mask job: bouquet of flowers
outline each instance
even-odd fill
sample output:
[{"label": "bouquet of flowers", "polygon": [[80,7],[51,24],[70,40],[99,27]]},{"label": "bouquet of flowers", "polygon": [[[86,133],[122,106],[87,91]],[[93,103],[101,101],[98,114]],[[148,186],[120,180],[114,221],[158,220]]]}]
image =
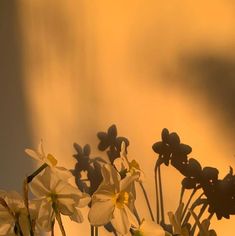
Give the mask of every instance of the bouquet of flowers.
[{"label": "bouquet of flowers", "polygon": [[[63,167],[57,166],[57,159],[51,154],[46,154],[41,141],[38,150],[25,149],[27,154],[41,163],[41,166],[24,180],[22,195],[14,191],[0,191],[0,235],[35,236],[47,231],[53,236],[55,223],[58,224],[62,235],[66,236],[66,230],[63,224],[61,215],[67,216],[74,222],[83,223],[83,217],[79,208],[85,207],[89,208],[88,219],[90,223],[90,236],[99,236],[99,228],[103,227],[113,235],[120,236],[132,235],[137,236],[162,236],[167,235],[196,236],[217,236],[216,232],[210,228],[211,218],[215,215],[217,219],[228,218],[235,213],[235,176],[231,167],[227,175],[223,179],[219,179],[219,171],[212,167],[203,167],[196,159],[188,157],[193,149],[188,145],[181,143],[179,136],[175,132],[170,133],[167,129],[162,129],[161,140],[153,144],[152,148],[156,154],[156,162],[154,170],[154,179],[156,194],[156,210],[153,210],[144,186],[143,171],[136,160],[129,160],[128,153],[129,139],[118,136],[116,126],[112,125],[107,132],[99,132],[97,135],[99,139],[98,149],[107,153],[108,161],[99,157],[90,157],[91,150],[88,144],[83,147],[75,143],[74,147],[76,151],[74,157],[77,161],[74,170],[68,170]],[[178,170],[183,177],[181,184],[181,191],[179,195],[179,204],[175,212],[164,212],[163,188],[161,174],[161,165],[172,166]],[[150,216],[140,217],[135,205],[137,196],[136,185],[140,185]],[[70,178],[75,178],[76,187],[69,182]],[[189,192],[186,197],[185,191]]]}]

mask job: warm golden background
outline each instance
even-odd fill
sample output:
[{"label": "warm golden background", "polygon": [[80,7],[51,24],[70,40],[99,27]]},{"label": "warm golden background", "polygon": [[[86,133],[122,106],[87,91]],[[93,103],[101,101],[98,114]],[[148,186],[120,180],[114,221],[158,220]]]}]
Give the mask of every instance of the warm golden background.
[{"label": "warm golden background", "polygon": [[[231,0],[218,1],[214,0],[203,1],[177,0],[168,1],[150,0],[146,1],[136,0],[115,1],[107,0],[24,0],[18,1],[0,0],[0,62],[1,84],[0,102],[1,108],[0,129],[1,144],[0,188],[21,190],[22,178],[31,171],[35,163],[26,157],[23,151],[25,147],[36,146],[40,138],[44,139],[46,149],[57,156],[61,164],[69,168],[74,166],[72,143],[76,141],[81,144],[91,143],[95,150],[97,143],[96,132],[105,129],[116,122],[120,134],[128,137],[131,141],[129,156],[138,160],[146,174],[146,187],[154,205],[153,173],[154,155],[150,146],[160,138],[161,128],[166,127],[179,133],[183,141],[193,147],[193,156],[199,159],[203,165],[211,165],[220,168],[221,178],[228,170],[230,165],[235,168],[234,118],[235,110],[234,94],[235,90],[235,2]],[[174,210],[178,201],[178,194],[180,183],[180,177],[173,169],[164,169],[164,181],[167,210]],[[229,236],[234,234],[235,216],[231,221],[223,220],[218,224],[214,221],[213,225],[219,236]],[[88,224],[76,225],[65,220],[68,235],[87,235]],[[138,208],[143,215],[148,213],[141,209],[139,202]]]}]

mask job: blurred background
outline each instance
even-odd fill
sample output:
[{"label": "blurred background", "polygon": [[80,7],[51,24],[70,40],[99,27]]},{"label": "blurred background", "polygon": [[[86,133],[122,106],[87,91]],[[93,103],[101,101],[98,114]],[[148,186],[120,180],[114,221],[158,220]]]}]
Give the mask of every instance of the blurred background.
[{"label": "blurred background", "polygon": [[[107,129],[113,122],[117,125],[120,135],[128,137],[131,142],[128,156],[137,160],[146,174],[146,187],[154,206],[153,169],[155,156],[151,149],[152,144],[159,139],[162,128],[166,127],[171,131],[176,131],[184,142],[194,147],[191,157],[196,157],[204,166],[211,165],[220,169],[220,178],[228,172],[230,166],[235,167],[234,119],[235,111],[235,101],[234,97],[235,87],[235,2],[230,0],[166,1],[151,0],[147,1],[131,0],[110,1],[106,0],[92,1],[52,0],[16,1],[0,0],[0,69],[1,73],[0,100],[1,113],[0,132],[1,142],[0,189],[15,189],[21,191],[23,178],[31,172],[36,163],[24,154],[25,147],[36,147],[42,137],[46,151],[53,153],[59,160],[60,164],[70,169],[74,167],[75,161],[72,156],[75,152],[72,145],[75,141],[81,144],[90,143],[94,154],[102,155],[95,149],[98,143],[96,132]],[[166,205],[166,209],[174,211],[177,203],[181,177],[174,169],[166,168],[163,172]],[[218,235],[228,236],[234,232],[235,217],[230,220],[215,221],[211,224],[217,231]],[[65,218],[67,233],[72,236],[82,232],[86,235],[89,230],[87,219],[83,225],[72,224]],[[146,211],[139,201],[137,206],[142,216],[149,217]],[[109,235],[102,231],[100,235]]]}]

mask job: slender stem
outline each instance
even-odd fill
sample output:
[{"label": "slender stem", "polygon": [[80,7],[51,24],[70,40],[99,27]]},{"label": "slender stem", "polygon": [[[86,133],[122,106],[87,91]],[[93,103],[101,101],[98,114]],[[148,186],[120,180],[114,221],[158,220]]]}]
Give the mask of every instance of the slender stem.
[{"label": "slender stem", "polygon": [[134,210],[134,215],[135,215],[138,222],[140,225],[141,221],[137,211],[136,207],[134,206],[133,212]]},{"label": "slender stem", "polygon": [[158,177],[157,179],[158,166],[157,162],[156,162],[154,174],[155,176],[155,193],[156,197],[155,195],[156,199],[156,221],[158,225],[160,222],[160,214],[159,210],[160,212],[159,203],[159,199],[158,184]]},{"label": "slender stem", "polygon": [[27,217],[29,225],[30,235],[30,236],[34,236],[34,230],[33,232],[32,222],[29,209],[28,196],[28,188],[27,177],[24,182],[23,188],[24,198],[24,202],[27,212]]},{"label": "slender stem", "polygon": [[212,218],[214,214],[215,213],[210,213],[210,214],[207,219],[210,221]]},{"label": "slender stem", "polygon": [[27,177],[27,183],[30,183],[33,179],[35,177],[44,169],[48,166],[45,162],[44,164],[37,169],[34,173]]},{"label": "slender stem", "polygon": [[[188,212],[184,220],[182,225],[185,225],[189,220],[192,214],[189,212]],[[201,195],[200,193],[200,195],[195,201],[195,202],[199,200],[204,194],[203,192]],[[197,205],[193,206],[191,206],[190,210],[194,210],[196,206],[199,206]]]},{"label": "slender stem", "polygon": [[181,188],[181,192],[180,196],[179,205],[183,202],[183,198],[185,190],[185,189],[182,184]]},{"label": "slender stem", "polygon": [[143,192],[146,202],[148,208],[152,221],[154,221],[154,218],[150,203],[148,197],[147,193],[142,182],[139,182],[141,188]]},{"label": "slender stem", "polygon": [[63,225],[61,217],[60,212],[59,212],[55,202],[53,202],[52,205],[53,209],[55,213],[56,219],[59,225],[60,229],[61,232],[63,236],[66,236],[65,230]]},{"label": "slender stem", "polygon": [[98,236],[98,226],[95,226],[95,236]]},{"label": "slender stem", "polygon": [[163,192],[161,178],[161,172],[160,167],[159,165],[158,170],[159,185],[160,189],[160,198],[161,212],[161,218],[163,219],[161,219],[163,224],[165,223],[164,210],[163,196]]},{"label": "slender stem", "polygon": [[181,221],[183,221],[183,219],[186,213],[190,203],[197,190],[198,189],[193,189],[192,193],[191,194],[185,207],[182,214]]},{"label": "slender stem", "polygon": [[[201,217],[205,211],[208,205],[208,203],[204,203],[198,215],[198,219],[199,221]],[[196,221],[193,226],[191,231],[191,235],[193,236],[197,225]]]},{"label": "slender stem", "polygon": [[92,225],[90,226],[91,236],[95,236],[94,233],[94,226]]},{"label": "slender stem", "polygon": [[55,219],[52,219],[51,226],[51,236],[54,236],[54,229]]}]

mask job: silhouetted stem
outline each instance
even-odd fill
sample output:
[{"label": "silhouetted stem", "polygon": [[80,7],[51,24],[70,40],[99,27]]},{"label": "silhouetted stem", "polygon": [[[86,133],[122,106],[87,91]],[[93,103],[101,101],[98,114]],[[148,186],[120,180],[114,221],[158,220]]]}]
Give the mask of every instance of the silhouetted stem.
[{"label": "silhouetted stem", "polygon": [[[198,215],[198,219],[199,221],[201,217],[205,211],[208,205],[208,203],[204,203]],[[197,223],[195,222],[192,228],[190,236],[191,234],[193,236],[197,225]]]},{"label": "silhouetted stem", "polygon": [[158,225],[160,222],[160,214],[159,209],[160,211],[159,206],[159,200],[158,185],[158,176],[157,174],[158,170],[158,166],[157,162],[156,162],[154,174],[155,176],[155,193],[156,197],[155,195],[156,199],[156,221]]},{"label": "silhouetted stem", "polygon": [[[191,214],[189,211],[185,218],[182,225],[184,225],[189,221]],[[204,194],[203,192],[195,201],[195,202],[201,198]],[[195,206],[190,208],[190,210],[194,210],[197,205],[195,205]],[[186,210],[187,212],[187,209]]]},{"label": "silhouetted stem", "polygon": [[185,189],[182,185],[181,187],[181,192],[180,196],[179,205],[182,203],[185,190]]},{"label": "silhouetted stem", "polygon": [[163,192],[161,178],[161,173],[160,166],[159,164],[158,171],[159,184],[160,192],[160,202],[161,212],[161,216],[162,220],[161,218],[161,223],[165,224],[163,223],[165,223],[164,210],[164,205],[163,196]]},{"label": "silhouetted stem", "polygon": [[92,226],[90,226],[91,236],[95,236],[94,233],[94,226],[90,225]]},{"label": "silhouetted stem", "polygon": [[99,227],[95,226],[95,236],[98,236],[98,228]]},{"label": "silhouetted stem", "polygon": [[148,208],[152,221],[154,221],[154,218],[150,203],[148,197],[147,193],[142,182],[139,182],[141,188],[143,192],[146,202]]},{"label": "silhouetted stem", "polygon": [[210,214],[207,219],[210,221],[212,218],[214,214],[215,213],[210,213]]},{"label": "silhouetted stem", "polygon": [[198,189],[194,189],[191,194],[188,200],[187,204],[186,204],[182,214],[181,221],[182,221],[188,209],[190,203],[197,190]]}]

